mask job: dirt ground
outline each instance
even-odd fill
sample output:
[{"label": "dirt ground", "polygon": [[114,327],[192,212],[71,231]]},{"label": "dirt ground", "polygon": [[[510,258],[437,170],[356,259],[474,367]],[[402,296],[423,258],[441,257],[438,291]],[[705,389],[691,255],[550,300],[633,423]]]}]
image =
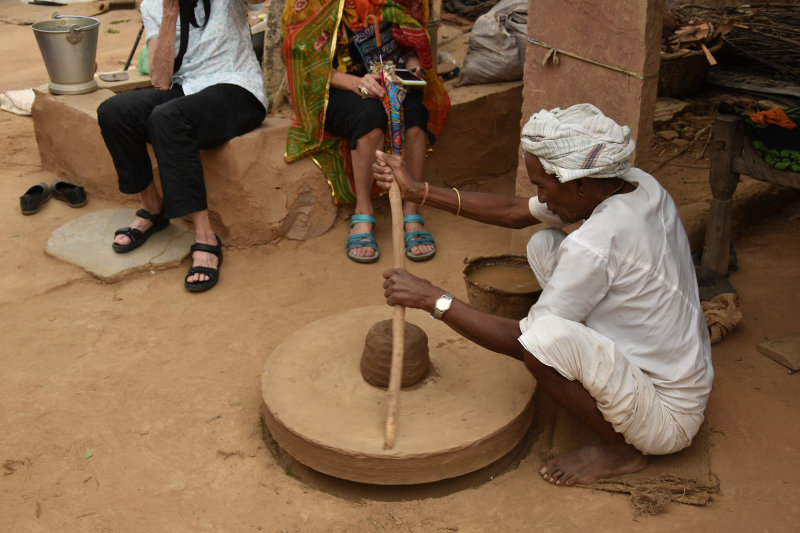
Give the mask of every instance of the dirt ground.
[{"label": "dirt ground", "polygon": [[[712,429],[711,470],[720,480],[721,493],[705,508],[672,503],[660,515],[635,517],[627,495],[551,486],[538,477],[539,459],[528,455],[514,468],[481,483],[454,491],[434,486],[391,493],[331,480],[324,490],[304,482],[278,462],[262,440],[260,420],[260,373],[266,358],[288,335],[310,322],[345,309],[382,303],[381,271],[391,265],[390,252],[375,265],[357,265],[346,259],[343,246],[348,227],[343,217],[329,233],[307,242],[286,241],[243,249],[227,249],[220,286],[203,295],[188,294],[181,285],[189,260],[176,269],[136,275],[114,284],[101,284],[80,270],[43,254],[44,244],[55,229],[86,212],[117,207],[95,197],[80,211],[52,199],[36,216],[21,216],[18,198],[31,184],[56,178],[41,169],[31,118],[0,112],[0,182],[6,193],[0,197],[0,261],[0,358],[3,379],[0,388],[0,531],[231,531],[649,531],[800,531],[800,377],[756,351],[758,341],[799,333],[797,282],[800,276],[800,202],[746,228],[736,239],[739,269],[729,277],[740,296],[743,322],[713,350],[716,376],[707,414]],[[509,231],[485,226],[428,209],[423,212],[440,248],[435,260],[408,268],[466,299],[462,271],[464,258],[508,252]],[[0,29],[0,91],[29,88],[48,82],[30,27],[1,24]],[[680,204],[708,198],[707,156],[689,160],[686,153],[655,170]],[[100,33],[99,71],[120,69],[139,28],[135,12],[111,12],[100,16],[105,30],[111,20],[133,19],[116,25],[120,34]],[[512,193],[514,176],[491,180],[476,175],[470,188]],[[389,252],[390,232],[388,207],[380,205],[377,236]],[[659,160],[643,166],[656,169]]]}]

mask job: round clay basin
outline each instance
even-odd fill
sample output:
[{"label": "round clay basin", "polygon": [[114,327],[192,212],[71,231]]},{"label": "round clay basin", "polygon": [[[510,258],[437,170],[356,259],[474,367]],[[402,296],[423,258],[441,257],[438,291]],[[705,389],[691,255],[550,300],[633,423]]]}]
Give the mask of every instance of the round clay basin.
[{"label": "round clay basin", "polygon": [[496,255],[498,256],[479,257],[469,261],[463,271],[469,303],[476,308],[489,313],[509,318],[520,319],[527,316],[531,306],[536,302],[542,291],[534,274],[529,265],[526,257],[511,255]]},{"label": "round clay basin", "polygon": [[535,382],[522,362],[486,350],[462,338],[443,323],[418,310],[406,309],[406,320],[423,328],[428,335],[432,371],[424,381],[400,392],[396,442],[392,450],[384,450],[384,436],[387,413],[388,392],[367,383],[361,376],[360,361],[366,335],[373,322],[391,318],[392,310],[389,306],[374,306],[354,309],[313,322],[291,335],[267,358],[262,376],[262,389],[265,422],[275,441],[298,461],[315,470],[343,479],[381,485],[405,485],[431,482],[462,475],[486,466],[508,453],[520,440],[532,422]]}]

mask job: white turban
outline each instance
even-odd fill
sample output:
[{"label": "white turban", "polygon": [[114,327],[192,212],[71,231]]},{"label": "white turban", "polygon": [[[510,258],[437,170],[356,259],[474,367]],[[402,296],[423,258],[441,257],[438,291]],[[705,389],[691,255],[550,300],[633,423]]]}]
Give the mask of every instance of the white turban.
[{"label": "white turban", "polygon": [[577,104],[565,110],[558,108],[549,111],[543,110],[533,115],[522,129],[521,143],[524,150],[539,157],[547,174],[555,174],[562,183],[584,177],[605,178],[618,176],[630,168],[630,159],[635,148],[635,143],[630,137],[630,130],[628,126],[620,126],[591,104]]}]

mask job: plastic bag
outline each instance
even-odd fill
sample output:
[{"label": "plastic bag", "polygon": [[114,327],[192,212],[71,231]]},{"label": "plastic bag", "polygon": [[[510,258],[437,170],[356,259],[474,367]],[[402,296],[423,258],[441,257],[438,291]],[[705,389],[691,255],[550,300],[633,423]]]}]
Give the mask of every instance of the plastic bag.
[{"label": "plastic bag", "polygon": [[138,70],[141,75],[145,75],[149,74],[149,70],[148,49],[146,43],[141,50],[138,56],[137,61],[137,66]]},{"label": "plastic bag", "polygon": [[502,0],[489,11],[477,19],[471,32],[463,68],[457,86],[523,79],[527,32],[528,0]]}]

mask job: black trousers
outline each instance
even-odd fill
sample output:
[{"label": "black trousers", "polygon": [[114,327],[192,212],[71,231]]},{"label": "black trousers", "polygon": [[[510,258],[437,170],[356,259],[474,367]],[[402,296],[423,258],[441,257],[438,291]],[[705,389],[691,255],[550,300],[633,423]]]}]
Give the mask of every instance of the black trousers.
[{"label": "black trousers", "polygon": [[[350,140],[350,150],[356,149],[358,139],[375,129],[386,131],[388,124],[387,114],[380,100],[373,98],[364,98],[350,91],[330,87],[329,104],[326,111],[325,126],[326,131],[336,136]],[[406,130],[417,125],[426,132],[431,146],[435,143],[435,136],[426,128],[429,114],[423,103],[422,91],[411,89],[407,94],[403,103],[404,125]]]},{"label": "black trousers", "polygon": [[137,194],[146,189],[153,180],[152,164],[147,149],[148,141],[153,147],[158,165],[164,201],[164,211],[167,217],[173,218],[208,209],[203,170],[198,150],[216,146],[256,128],[265,119],[266,111],[258,99],[244,88],[233,84],[217,84],[191,95],[185,95],[179,85],[169,90],[147,89],[117,94],[99,105],[97,112],[100,129],[117,171],[120,191],[127,194]]}]

